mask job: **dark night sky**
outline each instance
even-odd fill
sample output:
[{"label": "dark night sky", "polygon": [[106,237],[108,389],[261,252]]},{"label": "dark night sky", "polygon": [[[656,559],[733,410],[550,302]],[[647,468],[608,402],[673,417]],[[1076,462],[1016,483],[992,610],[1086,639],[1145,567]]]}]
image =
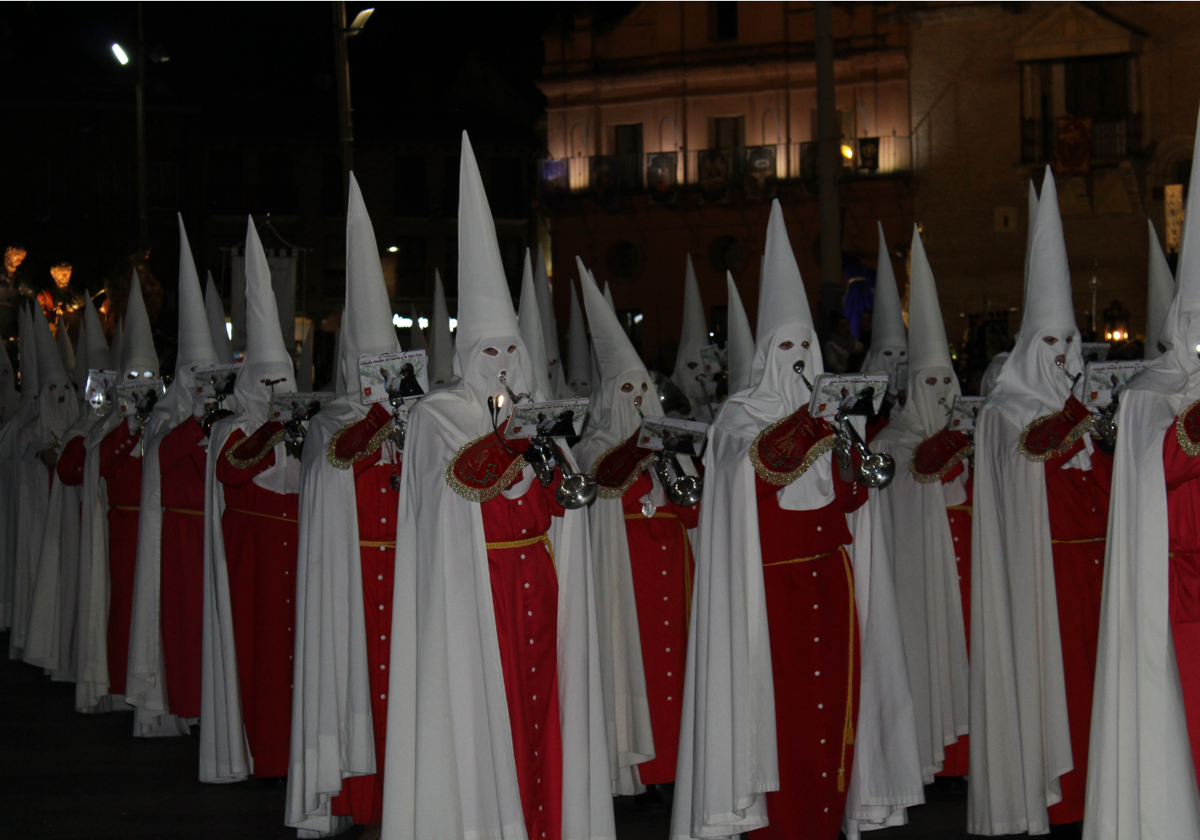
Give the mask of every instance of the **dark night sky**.
[{"label": "dark night sky", "polygon": [[[558,22],[568,22],[578,3],[409,3],[380,3],[364,32],[349,42],[356,138],[367,143],[374,137],[452,137],[462,128],[493,135],[495,140],[527,141],[544,102],[535,85],[542,61],[541,34]],[[336,130],[331,3],[145,3],[144,20],[146,44],[171,56],[167,64],[148,64],[149,105],[199,107],[213,132],[253,135],[283,133],[334,141]],[[0,74],[4,99],[125,100],[131,98],[132,67],[119,67],[108,47],[114,40],[129,45],[136,39],[135,3],[7,3],[0,6]],[[599,4],[602,17],[619,17],[634,4]],[[347,4],[347,20],[368,3]]]}]

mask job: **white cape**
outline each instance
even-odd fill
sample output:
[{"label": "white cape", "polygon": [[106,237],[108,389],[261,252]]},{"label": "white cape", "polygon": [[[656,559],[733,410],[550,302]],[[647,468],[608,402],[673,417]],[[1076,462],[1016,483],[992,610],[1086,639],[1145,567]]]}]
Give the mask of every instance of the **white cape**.
[{"label": "white cape", "polygon": [[1146,389],[1124,391],[1117,418],[1120,427],[1115,456],[1089,758],[1084,827],[1085,840],[1165,840],[1200,837],[1200,802],[1169,618],[1167,499],[1162,453],[1164,433],[1174,435],[1173,420],[1180,407],[1178,397],[1168,399]]},{"label": "white cape", "polygon": [[13,473],[16,495],[13,506],[14,514],[13,529],[7,538],[15,537],[14,579],[12,627],[9,642],[10,658],[22,658],[29,624],[29,617],[50,493],[49,472],[36,453],[44,447],[39,420],[36,415],[14,432]]},{"label": "white cape", "polygon": [[[434,392],[419,402],[410,415],[398,516],[397,557],[414,558],[413,563],[397,564],[393,616],[383,834],[385,840],[438,837],[479,838],[524,838],[525,830],[506,700],[480,505],[460,497],[444,480],[445,469],[463,442],[444,433],[478,410],[459,388]],[[558,584],[558,682],[562,744],[562,840],[598,840],[615,837],[595,602],[586,512],[577,509],[555,519],[549,535],[553,545]]]},{"label": "white cape", "polygon": [[875,451],[893,456],[897,469],[892,483],[884,490],[871,493],[869,504],[878,513],[893,563],[897,603],[916,722],[918,747],[925,784],[929,784],[944,765],[946,747],[969,731],[968,696],[969,672],[965,629],[954,547],[946,512],[947,496],[941,481],[922,483],[915,480],[909,468],[918,436],[898,429],[894,423],[885,428],[871,445]]},{"label": "white cape", "polygon": [[1028,461],[1018,449],[1021,432],[996,407],[984,406],[977,421],[972,548],[970,730],[968,830],[972,834],[1048,833],[1048,808],[1062,799],[1058,778],[1073,768],[1068,721],[1047,498],[1043,463]]}]

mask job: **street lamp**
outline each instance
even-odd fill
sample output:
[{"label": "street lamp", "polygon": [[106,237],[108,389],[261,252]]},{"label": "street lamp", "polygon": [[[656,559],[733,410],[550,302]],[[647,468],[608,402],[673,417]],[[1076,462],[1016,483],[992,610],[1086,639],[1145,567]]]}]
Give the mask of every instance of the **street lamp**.
[{"label": "street lamp", "polygon": [[117,43],[112,43],[111,49],[118,62],[123,66],[127,65],[130,59],[124,49]]},{"label": "street lamp", "polygon": [[348,196],[349,174],[353,167],[353,130],[350,101],[350,87],[348,57],[346,39],[360,33],[373,13],[375,8],[368,8],[358,12],[348,28],[346,24],[346,10],[344,1],[339,0],[333,4],[336,66],[339,113],[339,136],[343,159],[344,179],[344,199]]}]

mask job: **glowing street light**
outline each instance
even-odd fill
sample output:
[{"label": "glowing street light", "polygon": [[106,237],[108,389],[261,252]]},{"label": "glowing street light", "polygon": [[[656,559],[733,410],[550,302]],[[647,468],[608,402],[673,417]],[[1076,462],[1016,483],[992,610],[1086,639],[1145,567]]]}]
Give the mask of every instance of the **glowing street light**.
[{"label": "glowing street light", "polygon": [[399,252],[398,251],[398,247],[394,245],[387,248],[388,252],[393,253]]},{"label": "glowing street light", "polygon": [[843,144],[841,147],[841,152],[844,158],[848,160],[852,160],[854,156],[854,152],[853,147],[847,144]]},{"label": "glowing street light", "polygon": [[128,55],[122,47],[117,43],[112,43],[111,49],[118,62],[123,66],[127,65],[130,60]]},{"label": "glowing street light", "polygon": [[345,35],[350,36],[357,35],[363,28],[375,10],[373,7],[359,11],[347,29]]}]

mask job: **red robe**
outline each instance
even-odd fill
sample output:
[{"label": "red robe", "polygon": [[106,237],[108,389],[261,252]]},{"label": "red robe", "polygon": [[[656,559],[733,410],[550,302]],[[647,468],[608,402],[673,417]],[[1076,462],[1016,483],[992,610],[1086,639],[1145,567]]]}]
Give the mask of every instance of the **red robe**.
[{"label": "red robe", "polygon": [[1092,470],[1062,469],[1084,446],[1081,434],[1076,436],[1088,417],[1087,410],[1072,396],[1061,413],[1033,423],[1023,439],[1026,450],[1044,459],[1045,475],[1067,705],[1074,769],[1060,778],[1063,800],[1049,808],[1050,824],[1072,823],[1083,819],[1094,680],[1099,632],[1112,458],[1096,448],[1091,454]]},{"label": "red robe", "polygon": [[392,614],[398,493],[391,485],[392,475],[400,476],[400,463],[382,463],[380,442],[374,436],[390,422],[390,414],[379,404],[375,404],[366,418],[347,427],[336,436],[335,449],[338,457],[354,461],[357,520],[360,542],[360,554],[372,719],[375,750],[376,774],[342,779],[342,792],[331,800],[331,814],[352,816],[356,824],[381,825],[387,709],[388,669],[390,662]]},{"label": "red robe", "polygon": [[687,530],[698,526],[699,506],[682,507],[669,502],[657,509],[653,518],[645,518],[640,499],[652,490],[652,480],[644,471],[622,496],[639,628],[642,655],[656,758],[637,767],[640,780],[644,785],[674,782],[679,738],[694,565]]},{"label": "red robe", "polygon": [[[230,435],[217,460],[216,477],[224,487],[225,509],[222,520],[238,666],[243,719],[256,777],[287,776],[290,741],[292,677],[293,673],[298,494],[279,494],[259,486],[252,479],[276,463],[271,437],[282,429],[282,423],[268,422],[248,438],[240,429]],[[230,453],[239,463],[230,462]]]},{"label": "red robe", "polygon": [[1190,456],[1179,443],[1179,427],[1193,447],[1200,439],[1200,434],[1193,424],[1200,419],[1200,411],[1192,409],[1185,413],[1183,422],[1168,429],[1164,438],[1163,451],[1166,482],[1170,555],[1168,608],[1177,665],[1180,677],[1194,765],[1200,771],[1200,480],[1200,457]]},{"label": "red robe", "polygon": [[845,546],[853,542],[845,516],[867,502],[867,491],[855,483],[842,481],[835,462],[833,473],[835,500],[824,508],[807,511],[783,510],[776,495],[806,454],[828,445],[833,430],[825,421],[811,419],[806,406],[785,422],[764,432],[754,443],[762,467],[756,464],[758,520],[770,638],[775,701],[780,790],[766,793],[769,826],[753,832],[754,840],[805,838],[835,840],[839,836],[853,761],[854,729],[858,713],[860,657],[852,566]]},{"label": "red robe", "polygon": [[69,440],[64,446],[55,467],[60,483],[69,486],[82,486],[84,465],[86,454],[85,435],[77,435]]},{"label": "red robe", "polygon": [[160,615],[167,699],[170,712],[182,718],[198,718],[200,713],[203,606],[203,571],[206,449],[200,445],[206,438],[197,419],[189,417],[164,437],[159,445],[162,515],[161,546]]},{"label": "red robe", "polygon": [[125,694],[127,672],[142,481],[142,460],[140,450],[141,428],[130,433],[128,420],[123,419],[103,439],[99,447],[100,459],[99,476],[105,480],[108,506],[108,523],[109,609],[107,631],[107,653],[110,694]]}]

